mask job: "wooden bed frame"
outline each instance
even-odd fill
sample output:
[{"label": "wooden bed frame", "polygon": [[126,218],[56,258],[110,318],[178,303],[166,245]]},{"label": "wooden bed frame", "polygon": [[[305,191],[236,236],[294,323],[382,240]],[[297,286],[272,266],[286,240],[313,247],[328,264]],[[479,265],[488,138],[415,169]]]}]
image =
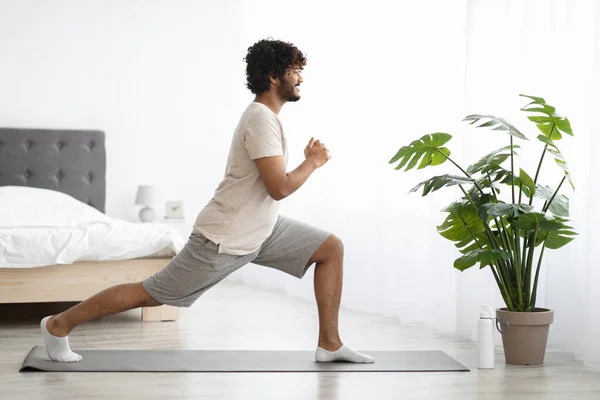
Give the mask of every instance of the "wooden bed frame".
[{"label": "wooden bed frame", "polygon": [[[49,189],[68,194],[104,213],[106,193],[106,165],[105,132],[98,130],[40,129],[22,128],[0,128],[0,186],[25,186]],[[82,301],[107,288],[118,284],[139,282],[158,271],[169,262],[171,258],[140,258],[120,261],[78,262],[72,264],[25,268],[0,268],[0,304],[55,302],[77,302]],[[178,320],[178,307],[164,306],[142,309],[142,321]]]},{"label": "wooden bed frame", "polygon": [[[117,261],[85,262],[78,262],[70,264],[25,268],[0,268],[0,303],[80,302],[86,299],[100,291],[118,284],[139,282],[162,268],[171,259],[161,258],[139,259]],[[178,320],[178,307],[164,305],[157,307],[142,307],[142,321],[171,321]]]}]

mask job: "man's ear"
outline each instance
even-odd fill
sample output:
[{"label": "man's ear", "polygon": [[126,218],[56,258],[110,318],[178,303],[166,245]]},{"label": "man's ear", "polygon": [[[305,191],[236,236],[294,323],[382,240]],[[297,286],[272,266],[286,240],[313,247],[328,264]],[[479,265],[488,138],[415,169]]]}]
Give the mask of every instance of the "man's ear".
[{"label": "man's ear", "polygon": [[279,83],[279,78],[274,77],[272,76],[269,77],[271,85],[278,83]]}]

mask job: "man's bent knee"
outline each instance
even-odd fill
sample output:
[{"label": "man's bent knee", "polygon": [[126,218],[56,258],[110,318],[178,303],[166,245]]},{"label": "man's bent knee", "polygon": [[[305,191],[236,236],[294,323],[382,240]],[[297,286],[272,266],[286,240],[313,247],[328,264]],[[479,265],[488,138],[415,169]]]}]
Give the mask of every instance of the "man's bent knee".
[{"label": "man's bent knee", "polygon": [[333,234],[331,234],[323,243],[317,250],[310,259],[311,263],[321,263],[333,259],[343,260],[344,252],[344,247],[343,243],[340,238]]},{"label": "man's bent knee", "polygon": [[141,295],[141,303],[140,307],[155,307],[163,305],[163,304],[154,299],[146,290],[143,286],[144,285],[140,282],[138,285]]},{"label": "man's bent knee", "polygon": [[335,245],[336,253],[339,257],[343,258],[344,254],[344,245],[342,241],[336,235],[335,237],[334,235],[336,244]]}]

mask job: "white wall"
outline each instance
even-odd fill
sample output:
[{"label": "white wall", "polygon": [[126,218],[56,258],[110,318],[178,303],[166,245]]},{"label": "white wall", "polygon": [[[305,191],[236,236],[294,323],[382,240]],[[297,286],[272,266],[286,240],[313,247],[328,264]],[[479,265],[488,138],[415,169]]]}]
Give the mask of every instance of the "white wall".
[{"label": "white wall", "polygon": [[1,0],[0,8],[0,126],[54,128],[89,128],[105,130],[107,143],[107,214],[127,218],[135,214],[134,197],[137,184],[154,184],[159,190],[159,214],[164,212],[164,200],[184,199],[188,216],[194,216],[210,198],[223,172],[232,131],[245,104],[252,98],[244,86],[243,64],[244,48],[238,45],[240,17],[237,1],[86,1],[68,0],[47,2]]}]

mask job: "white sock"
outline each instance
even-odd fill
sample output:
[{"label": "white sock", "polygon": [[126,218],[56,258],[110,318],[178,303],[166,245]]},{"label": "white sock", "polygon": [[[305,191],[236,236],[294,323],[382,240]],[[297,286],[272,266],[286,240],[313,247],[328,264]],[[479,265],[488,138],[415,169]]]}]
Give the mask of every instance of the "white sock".
[{"label": "white sock", "polygon": [[51,316],[43,318],[40,325],[44,338],[45,345],[49,356],[52,361],[59,362],[78,362],[82,360],[82,356],[71,351],[68,340],[68,336],[62,337],[57,337],[50,334],[46,328],[46,323]]},{"label": "white sock", "polygon": [[354,363],[374,363],[374,358],[371,357],[365,354],[359,353],[344,345],[343,344],[341,348],[334,352],[330,352],[320,347],[318,347],[315,354],[315,358],[317,362],[327,362],[342,361]]}]

